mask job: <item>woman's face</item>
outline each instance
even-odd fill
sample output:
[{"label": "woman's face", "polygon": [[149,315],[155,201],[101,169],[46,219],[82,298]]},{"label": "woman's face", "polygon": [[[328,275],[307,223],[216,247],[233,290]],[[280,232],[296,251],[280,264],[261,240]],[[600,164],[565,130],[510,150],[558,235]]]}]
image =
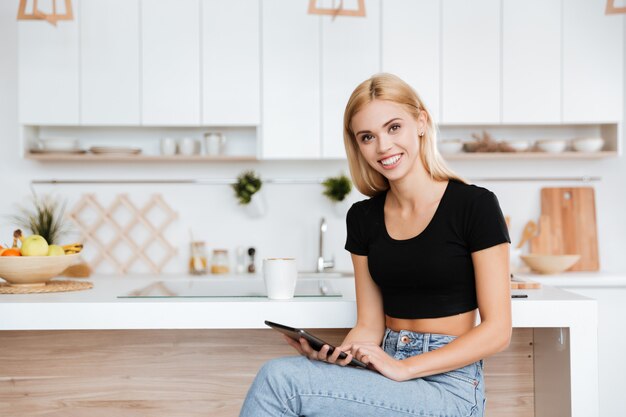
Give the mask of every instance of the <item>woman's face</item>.
[{"label": "woman's face", "polygon": [[419,156],[419,133],[426,130],[426,119],[425,112],[422,112],[418,120],[405,110],[403,106],[389,100],[373,100],[364,107],[352,117],[351,126],[360,150],[368,164],[391,181],[397,180],[404,177],[421,163]]}]

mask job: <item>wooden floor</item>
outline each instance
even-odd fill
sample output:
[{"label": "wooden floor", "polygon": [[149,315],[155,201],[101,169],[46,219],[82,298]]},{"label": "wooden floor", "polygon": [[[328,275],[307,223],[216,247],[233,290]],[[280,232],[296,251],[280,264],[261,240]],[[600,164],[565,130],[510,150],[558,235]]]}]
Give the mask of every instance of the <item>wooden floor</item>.
[{"label": "wooden floor", "polygon": [[[0,416],[12,417],[41,416],[172,417],[226,417],[237,416],[248,387],[262,363],[272,358],[294,354],[277,333],[269,330],[123,330],[101,331],[0,331]],[[487,415],[494,417],[533,417],[533,362],[532,329],[516,329],[509,349],[485,361],[487,396]],[[317,334],[331,343],[339,343],[346,330],[317,330]]]}]

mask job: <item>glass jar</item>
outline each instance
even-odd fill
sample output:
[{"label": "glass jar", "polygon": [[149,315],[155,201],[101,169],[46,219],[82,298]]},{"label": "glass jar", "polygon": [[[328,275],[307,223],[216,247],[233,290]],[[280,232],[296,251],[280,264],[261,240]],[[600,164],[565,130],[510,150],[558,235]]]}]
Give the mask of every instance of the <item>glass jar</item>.
[{"label": "glass jar", "polygon": [[226,274],[230,272],[228,252],[226,249],[214,249],[211,262],[211,274]]},{"label": "glass jar", "polygon": [[198,275],[206,274],[208,271],[208,259],[206,251],[205,242],[199,241],[193,241],[190,245],[189,274]]}]

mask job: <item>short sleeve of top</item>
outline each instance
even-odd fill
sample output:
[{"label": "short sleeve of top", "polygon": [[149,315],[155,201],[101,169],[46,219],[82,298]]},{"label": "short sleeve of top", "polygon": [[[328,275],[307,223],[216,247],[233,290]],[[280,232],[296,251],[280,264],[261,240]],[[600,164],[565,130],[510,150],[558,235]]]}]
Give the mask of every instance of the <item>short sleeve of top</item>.
[{"label": "short sleeve of top", "polygon": [[367,236],[364,223],[364,216],[362,202],[359,202],[352,205],[347,214],[346,220],[347,228],[347,235],[345,247],[346,250],[356,255],[367,256],[369,251],[368,248]]},{"label": "short sleeve of top", "polygon": [[466,236],[468,247],[470,252],[474,252],[507,242],[511,243],[507,226],[496,195],[490,191],[486,191],[474,197],[469,207],[466,219]]}]

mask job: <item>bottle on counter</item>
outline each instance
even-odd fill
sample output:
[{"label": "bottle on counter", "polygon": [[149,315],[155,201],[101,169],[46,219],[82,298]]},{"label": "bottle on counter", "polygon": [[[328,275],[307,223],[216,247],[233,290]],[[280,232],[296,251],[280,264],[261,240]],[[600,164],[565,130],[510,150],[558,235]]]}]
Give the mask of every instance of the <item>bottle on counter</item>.
[{"label": "bottle on counter", "polygon": [[214,249],[211,262],[211,274],[228,274],[230,271],[228,252],[226,249]]},{"label": "bottle on counter", "polygon": [[239,246],[236,250],[236,271],[235,269],[236,274],[243,274],[246,270],[246,261],[245,248],[241,246]]},{"label": "bottle on counter", "polygon": [[256,272],[255,263],[255,255],[256,251],[254,247],[250,247],[248,250],[248,254],[250,257],[250,262],[248,266],[248,272],[250,273],[254,273]]},{"label": "bottle on counter", "polygon": [[190,245],[189,273],[195,275],[202,275],[208,273],[208,258],[207,256],[205,242],[201,241],[192,241]]}]

